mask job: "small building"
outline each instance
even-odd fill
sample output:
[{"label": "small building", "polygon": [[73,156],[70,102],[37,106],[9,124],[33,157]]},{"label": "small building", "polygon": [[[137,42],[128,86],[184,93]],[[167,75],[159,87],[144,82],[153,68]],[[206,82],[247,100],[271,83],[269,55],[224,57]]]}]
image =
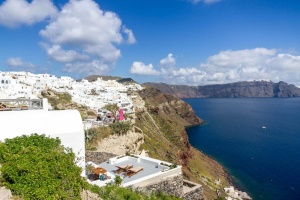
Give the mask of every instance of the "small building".
[{"label": "small building", "polygon": [[77,157],[80,161],[76,164],[82,168],[82,176],[86,175],[85,174],[85,142],[83,126],[80,114],[77,110],[70,110],[48,111],[48,103],[47,99],[43,99],[43,105],[42,109],[33,109],[29,108],[24,110],[0,111],[0,119],[1,123],[0,128],[0,140],[3,141],[7,138],[12,138],[23,135],[29,135],[34,133],[41,134],[54,138],[59,138],[63,146],[71,148]]},{"label": "small building", "polygon": [[229,200],[233,199],[242,200],[251,200],[252,198],[245,192],[240,191],[235,189],[233,186],[228,186],[230,187],[225,187],[224,190],[227,196],[226,199]]}]

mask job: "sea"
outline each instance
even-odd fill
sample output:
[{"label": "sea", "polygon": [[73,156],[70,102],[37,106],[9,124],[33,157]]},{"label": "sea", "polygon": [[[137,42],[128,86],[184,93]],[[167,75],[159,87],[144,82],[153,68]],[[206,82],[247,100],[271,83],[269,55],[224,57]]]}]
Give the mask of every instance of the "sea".
[{"label": "sea", "polygon": [[216,160],[225,167],[240,189],[248,193],[254,200],[258,199],[269,200],[300,200],[300,98],[202,98],[200,99],[182,99],[187,103],[191,105],[198,117],[206,121],[204,125],[187,128],[190,143],[195,147]]}]

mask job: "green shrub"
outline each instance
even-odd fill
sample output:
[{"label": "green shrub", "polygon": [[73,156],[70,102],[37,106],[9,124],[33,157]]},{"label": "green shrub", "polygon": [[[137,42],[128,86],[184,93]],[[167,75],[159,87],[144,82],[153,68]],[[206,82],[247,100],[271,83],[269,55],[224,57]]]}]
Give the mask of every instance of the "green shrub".
[{"label": "green shrub", "polygon": [[126,121],[118,121],[116,122],[109,125],[109,126],[111,130],[114,134],[116,134],[120,135],[125,134],[130,130],[132,125],[131,124],[130,122]]},{"label": "green shrub", "polygon": [[111,135],[111,131],[109,127],[101,126],[99,127],[94,127],[87,130],[85,130],[85,144],[86,150],[94,150],[98,149],[96,147],[101,140],[105,138],[110,136]]},{"label": "green shrub", "polygon": [[97,128],[91,128],[87,130],[85,130],[85,141],[88,142],[92,141],[95,137],[96,138],[98,133]]},{"label": "green shrub", "polygon": [[0,151],[1,177],[2,181],[6,187],[12,190],[13,194],[18,195],[24,199],[80,199],[80,193],[84,184],[83,180],[80,175],[82,169],[74,164],[75,154],[68,148],[63,147],[59,139],[50,138],[42,135],[33,134],[29,136],[22,136],[11,139],[6,139],[5,142],[0,144]]},{"label": "green shrub", "polygon": [[121,177],[117,175],[118,176],[115,176],[114,182],[117,186],[121,185],[122,181],[123,181]]}]

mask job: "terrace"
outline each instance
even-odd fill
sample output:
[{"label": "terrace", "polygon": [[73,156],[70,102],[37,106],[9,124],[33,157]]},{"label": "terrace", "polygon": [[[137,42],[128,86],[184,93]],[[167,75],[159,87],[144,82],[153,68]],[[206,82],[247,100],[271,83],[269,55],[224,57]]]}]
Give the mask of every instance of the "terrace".
[{"label": "terrace", "polygon": [[40,110],[44,109],[45,104],[48,104],[46,100],[40,99],[0,99],[0,111],[9,111],[28,110]]},{"label": "terrace", "polygon": [[[132,155],[128,156],[120,156],[112,158],[105,162],[96,165],[89,161],[88,164],[92,164],[95,167],[99,167],[103,168],[107,170],[107,174],[114,177],[118,175],[123,179],[122,186],[125,187],[133,185],[137,187],[141,187],[152,183],[157,181],[161,179],[165,179],[167,177],[178,175],[182,173],[181,166],[171,165],[173,164],[154,159],[138,155]],[[117,165],[118,166],[123,166],[127,165],[132,165],[132,169],[139,167],[144,168],[138,172],[131,176],[127,176],[125,172],[118,174],[114,171],[118,169]],[[101,186],[105,186],[98,180],[90,182],[94,184]]]}]

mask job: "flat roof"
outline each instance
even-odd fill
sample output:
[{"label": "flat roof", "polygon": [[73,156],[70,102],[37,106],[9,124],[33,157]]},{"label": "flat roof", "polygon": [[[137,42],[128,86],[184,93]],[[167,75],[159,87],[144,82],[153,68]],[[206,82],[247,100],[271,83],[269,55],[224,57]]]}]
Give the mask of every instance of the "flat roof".
[{"label": "flat roof", "polygon": [[[119,175],[123,180],[122,184],[125,185],[129,185],[134,184],[138,182],[153,178],[154,177],[162,175],[163,175],[166,170],[166,172],[170,170],[170,166],[161,165],[161,163],[165,163],[167,165],[171,165],[171,163],[166,162],[142,156],[135,155],[131,156],[120,156],[113,158],[112,158],[105,162],[98,164],[100,163],[95,163],[96,165],[101,167],[105,169],[110,173],[113,175]],[[124,173],[117,174],[117,173],[113,172],[118,169],[116,166],[123,166],[126,165],[133,165],[132,169],[133,168],[137,167],[141,167],[144,169],[143,170],[129,177]],[[164,175],[168,176],[167,174]]]}]

